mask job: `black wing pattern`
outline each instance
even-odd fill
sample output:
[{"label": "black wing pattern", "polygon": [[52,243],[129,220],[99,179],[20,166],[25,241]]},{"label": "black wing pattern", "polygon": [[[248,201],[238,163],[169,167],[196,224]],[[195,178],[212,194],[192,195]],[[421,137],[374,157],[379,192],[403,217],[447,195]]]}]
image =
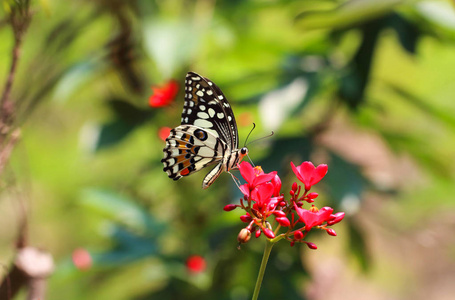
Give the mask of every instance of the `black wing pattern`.
[{"label": "black wing pattern", "polygon": [[189,72],[186,77],[185,86],[185,102],[181,120],[182,124],[189,124],[204,128],[227,143],[231,150],[238,148],[238,132],[234,115],[230,105],[218,86],[208,79],[201,76],[193,72]]}]

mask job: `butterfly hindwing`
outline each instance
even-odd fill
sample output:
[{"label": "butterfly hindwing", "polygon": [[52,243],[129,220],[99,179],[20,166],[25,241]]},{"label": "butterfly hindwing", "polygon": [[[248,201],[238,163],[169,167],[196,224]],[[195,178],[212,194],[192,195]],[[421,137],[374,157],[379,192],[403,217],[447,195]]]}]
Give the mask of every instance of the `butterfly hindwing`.
[{"label": "butterfly hindwing", "polygon": [[164,170],[170,178],[177,180],[183,176],[186,176],[198,171],[210,164],[221,161],[223,158],[224,150],[226,146],[221,140],[208,131],[200,127],[189,125],[180,125],[172,130],[169,136],[166,140],[166,146],[163,150],[165,154],[164,158],[161,160],[164,165]]}]

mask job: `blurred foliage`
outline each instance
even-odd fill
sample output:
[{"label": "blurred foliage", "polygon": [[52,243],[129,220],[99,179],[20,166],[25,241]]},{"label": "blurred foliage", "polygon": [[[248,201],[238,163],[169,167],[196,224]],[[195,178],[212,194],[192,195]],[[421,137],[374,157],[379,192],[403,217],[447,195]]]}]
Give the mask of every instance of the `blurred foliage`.
[{"label": "blurred foliage", "polygon": [[[236,212],[224,213],[221,207],[238,199],[239,192],[226,173],[207,190],[200,189],[204,171],[175,183],[168,179],[160,162],[164,144],[158,137],[158,128],[178,126],[182,107],[183,90],[171,106],[152,110],[147,105],[151,85],[158,85],[172,78],[183,83],[186,72],[195,71],[213,80],[229,98],[236,114],[241,139],[245,138],[254,121],[260,129],[252,134],[259,138],[273,129],[275,136],[250,146],[250,156],[267,171],[278,170],[286,193],[294,179],[289,168],[290,159],[296,163],[309,159],[329,165],[328,177],[319,189],[321,201],[347,213],[346,249],[364,271],[371,265],[367,239],[355,216],[367,191],[388,195],[399,187],[393,185],[385,187],[366,176],[358,162],[319,141],[319,137],[338,119],[380,137],[395,154],[410,156],[433,182],[451,181],[454,175],[453,154],[455,135],[453,68],[454,63],[455,13],[449,1],[379,1],[215,0],[123,1],[119,0],[73,1],[40,0],[31,2],[33,18],[23,43],[22,55],[12,95],[16,110],[15,121],[23,131],[22,143],[15,149],[8,172],[3,173],[1,237],[3,245],[12,245],[15,215],[7,203],[17,189],[25,195],[31,207],[30,241],[48,249],[60,264],[50,282],[49,299],[139,299],[249,299],[254,285],[263,246],[260,240],[254,240],[237,251],[236,236],[242,225]],[[309,249],[283,243],[274,248],[264,281],[260,299],[304,299],[302,283],[308,276],[302,256],[312,256]],[[6,80],[13,42],[8,20],[16,1],[3,0],[0,15],[0,83]],[[69,262],[71,251],[77,247],[89,248],[95,264],[87,273],[81,273]],[[204,256],[208,269],[202,274],[189,274],[185,266],[185,259],[192,254]],[[12,247],[1,247],[2,262],[11,256]]]}]

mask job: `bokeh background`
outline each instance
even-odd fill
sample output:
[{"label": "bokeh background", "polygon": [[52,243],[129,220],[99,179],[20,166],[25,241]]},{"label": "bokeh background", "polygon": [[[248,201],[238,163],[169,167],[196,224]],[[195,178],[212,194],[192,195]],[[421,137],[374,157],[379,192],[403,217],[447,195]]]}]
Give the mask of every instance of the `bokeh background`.
[{"label": "bokeh background", "polygon": [[[21,1],[3,0],[0,15],[0,87],[2,93],[13,57],[14,37],[10,16],[20,8],[28,12],[31,22],[23,35],[20,56],[10,96],[10,127],[1,134],[9,138],[17,127],[21,133],[1,174],[0,215],[0,264],[9,268],[17,251],[15,245],[26,224],[27,244],[50,251],[57,267],[48,281],[48,299],[250,299],[261,259],[264,241],[254,238],[238,251],[236,237],[244,224],[239,221],[240,211],[223,212],[223,206],[239,200],[239,192],[228,174],[224,174],[207,190],[200,189],[205,170],[176,182],[167,178],[160,161],[164,144],[159,134],[161,128],[178,126],[183,105],[182,85],[187,71],[194,71],[214,81],[230,100],[237,118],[241,145],[255,121],[252,140],[274,132],[273,137],[250,145],[250,157],[267,172],[278,170],[286,194],[295,180],[289,164],[309,160],[330,165],[328,175],[315,189],[320,195],[315,204],[346,212],[346,219],[335,227],[338,237],[312,232],[306,239],[318,245],[318,251],[282,242],[274,247],[259,299],[453,299],[455,292],[455,184],[455,13],[453,1],[357,0],[280,1],[254,0],[137,0]],[[149,107],[152,86],[160,87],[173,79],[180,84],[179,95],[165,107]],[[205,264],[200,272],[191,271],[185,262],[194,254],[203,257]],[[72,257],[88,250],[92,263],[85,267],[75,266]],[[2,152],[8,143],[2,138]]]}]

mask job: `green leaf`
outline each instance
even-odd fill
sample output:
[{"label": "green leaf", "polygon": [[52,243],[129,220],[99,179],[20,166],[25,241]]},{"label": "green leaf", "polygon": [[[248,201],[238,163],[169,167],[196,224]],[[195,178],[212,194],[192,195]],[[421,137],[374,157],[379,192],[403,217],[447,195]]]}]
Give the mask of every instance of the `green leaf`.
[{"label": "green leaf", "polygon": [[346,74],[341,78],[340,82],[339,97],[352,109],[357,109],[360,104],[364,101],[364,95],[365,89],[368,83],[370,74],[373,57],[379,35],[384,27],[385,23],[384,19],[371,21],[362,25],[361,29],[362,37],[362,42],[353,58],[349,63],[346,69]]},{"label": "green leaf", "polygon": [[158,222],[144,209],[135,204],[132,200],[111,191],[96,189],[87,189],[82,192],[81,199],[81,204],[100,214],[109,219],[120,223],[135,231],[159,236],[164,229],[164,226]]},{"label": "green leaf", "polygon": [[116,119],[102,125],[95,149],[98,150],[116,145],[129,135],[134,129],[142,124],[153,116],[153,110],[142,110],[123,100],[114,99],[109,102],[109,105],[116,115]]},{"label": "green leaf", "polygon": [[410,22],[406,19],[399,15],[394,13],[388,19],[389,26],[395,30],[398,36],[400,43],[405,50],[414,55],[416,52],[417,43],[422,34],[422,33],[416,24]]},{"label": "green leaf", "polygon": [[296,20],[296,25],[305,30],[314,29],[335,29],[351,27],[355,26],[360,23],[366,22],[383,16],[391,12],[399,5],[411,1],[405,0],[384,0],[380,1],[374,0],[360,0],[355,1],[349,1],[341,4],[334,9],[322,11],[317,11],[305,12],[299,15]]},{"label": "green leaf", "polygon": [[367,181],[360,172],[359,168],[355,165],[332,153],[331,153],[328,173],[324,179],[325,184],[329,187],[329,191],[334,202],[340,205],[344,201],[348,199],[355,199],[360,202],[362,192],[364,191],[367,186]]},{"label": "green leaf", "polygon": [[361,269],[365,272],[369,270],[371,265],[371,259],[370,254],[368,251],[366,241],[364,237],[364,233],[360,229],[360,227],[355,224],[351,221],[347,222],[348,226],[350,240],[349,251],[356,258],[360,265]]},{"label": "green leaf", "polygon": [[158,247],[156,242],[156,238],[144,237],[136,235],[126,230],[119,226],[114,226],[111,236],[116,243],[116,246],[110,250],[102,253],[93,253],[92,256],[95,263],[103,265],[112,265],[127,264],[146,257],[158,254]]}]

